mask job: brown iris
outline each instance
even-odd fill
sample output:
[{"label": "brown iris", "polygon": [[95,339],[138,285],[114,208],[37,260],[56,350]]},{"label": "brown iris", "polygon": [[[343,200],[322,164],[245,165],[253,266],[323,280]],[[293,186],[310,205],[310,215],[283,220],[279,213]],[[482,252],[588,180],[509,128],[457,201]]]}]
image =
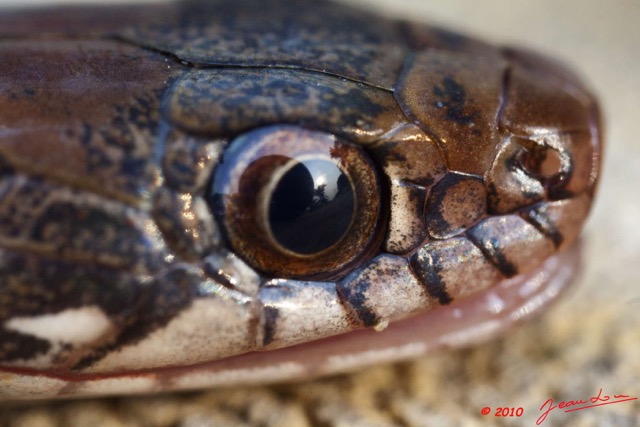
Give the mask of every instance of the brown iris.
[{"label": "brown iris", "polygon": [[216,171],[208,199],[224,229],[230,244],[234,250],[257,269],[276,277],[327,279],[340,276],[353,265],[376,249],[380,239],[380,186],[374,165],[362,149],[326,133],[307,130],[294,126],[282,125],[261,128],[237,137],[227,149]]}]

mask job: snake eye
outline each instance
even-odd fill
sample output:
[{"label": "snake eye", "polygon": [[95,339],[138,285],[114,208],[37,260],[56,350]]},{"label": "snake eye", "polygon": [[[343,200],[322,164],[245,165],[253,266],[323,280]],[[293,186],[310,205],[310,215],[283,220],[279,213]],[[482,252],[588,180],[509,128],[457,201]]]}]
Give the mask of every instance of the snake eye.
[{"label": "snake eye", "polygon": [[262,272],[278,277],[326,279],[344,275],[349,268],[374,250],[379,242],[381,207],[379,180],[373,163],[361,148],[327,134],[285,125],[262,128],[243,134],[231,142],[215,172],[207,199],[217,218],[224,228],[231,247],[248,262]]}]

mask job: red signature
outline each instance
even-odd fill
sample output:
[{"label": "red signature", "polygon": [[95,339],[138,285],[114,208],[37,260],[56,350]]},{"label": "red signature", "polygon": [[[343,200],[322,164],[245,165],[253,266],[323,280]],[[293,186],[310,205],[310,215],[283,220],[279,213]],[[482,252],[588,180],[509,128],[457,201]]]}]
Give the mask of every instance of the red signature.
[{"label": "red signature", "polygon": [[542,404],[539,411],[543,411],[539,418],[538,418],[535,425],[539,425],[544,422],[551,411],[557,408],[564,409],[565,413],[606,405],[636,400],[639,398],[637,397],[630,397],[629,395],[619,394],[611,396],[607,395],[603,395],[603,391],[601,388],[597,395],[586,399],[562,401],[555,405],[553,399],[549,399]]}]

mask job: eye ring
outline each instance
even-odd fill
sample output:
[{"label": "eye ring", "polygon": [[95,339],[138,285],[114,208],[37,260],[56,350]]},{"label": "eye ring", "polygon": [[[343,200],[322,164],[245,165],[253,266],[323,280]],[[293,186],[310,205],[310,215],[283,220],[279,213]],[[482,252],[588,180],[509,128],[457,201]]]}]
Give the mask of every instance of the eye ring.
[{"label": "eye ring", "polygon": [[329,134],[289,125],[276,125],[253,130],[234,139],[225,152],[221,162],[216,169],[207,199],[223,229],[231,247],[252,266],[270,276],[284,278],[327,279],[339,277],[378,248],[382,237],[382,220],[381,185],[374,163],[362,148]]}]

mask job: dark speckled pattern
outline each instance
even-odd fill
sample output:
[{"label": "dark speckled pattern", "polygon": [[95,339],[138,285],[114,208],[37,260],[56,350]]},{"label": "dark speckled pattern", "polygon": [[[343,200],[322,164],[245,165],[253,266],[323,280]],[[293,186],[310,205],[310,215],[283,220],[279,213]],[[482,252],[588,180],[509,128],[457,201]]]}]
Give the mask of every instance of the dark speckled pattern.
[{"label": "dark speckled pattern", "polygon": [[208,2],[187,1],[177,14],[163,23],[147,27],[133,28],[122,33],[124,38],[138,44],[176,55],[179,59],[198,65],[217,65],[250,67],[261,66],[292,68],[325,72],[389,89],[394,85],[407,53],[393,22],[357,9],[339,5],[330,2],[305,0],[293,2],[274,0],[259,2],[244,0],[230,2],[217,0]]}]

